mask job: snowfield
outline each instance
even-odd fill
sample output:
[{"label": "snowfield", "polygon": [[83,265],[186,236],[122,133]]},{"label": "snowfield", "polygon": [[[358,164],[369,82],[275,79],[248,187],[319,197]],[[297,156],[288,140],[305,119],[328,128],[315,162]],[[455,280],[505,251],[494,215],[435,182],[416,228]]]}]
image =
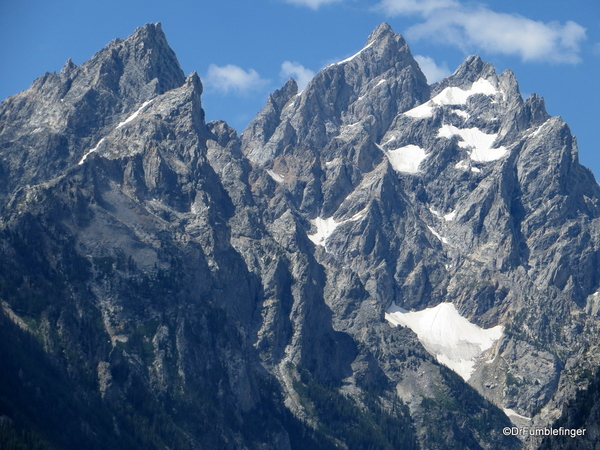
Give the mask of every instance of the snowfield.
[{"label": "snowfield", "polygon": [[[488,96],[494,96],[500,93],[488,80],[480,79],[473,83],[470,89],[466,90],[456,87],[448,87],[444,89],[437,95],[425,103],[403,113],[409,117],[418,118],[427,118],[432,116],[434,108],[445,105],[466,105],[468,98],[473,95],[478,94],[482,94]],[[456,113],[468,119],[468,114],[461,110],[457,110]]]},{"label": "snowfield", "polygon": [[438,130],[438,137],[443,137],[449,139],[456,135],[460,136],[463,140],[458,144],[462,148],[471,149],[470,157],[473,161],[480,162],[488,162],[497,160],[505,156],[509,151],[503,146],[496,148],[491,148],[498,134],[487,134],[476,128],[468,128],[460,129],[451,125],[445,124]]},{"label": "snowfield", "polygon": [[386,151],[385,152],[394,170],[398,172],[417,173],[420,163],[428,156],[425,151],[425,150],[413,144]]},{"label": "snowfield", "polygon": [[385,319],[392,325],[409,327],[417,336],[419,340],[428,352],[436,357],[437,361],[451,369],[467,381],[473,373],[476,360],[498,340],[502,337],[503,327],[499,325],[489,329],[484,329],[470,322],[459,314],[452,303],[442,303],[436,306],[419,311],[408,311],[394,304],[385,312]]},{"label": "snowfield", "polygon": [[308,235],[308,238],[316,245],[325,247],[326,241],[333,233],[337,227],[348,222],[352,222],[357,221],[363,218],[365,214],[364,210],[347,219],[337,223],[332,217],[325,219],[320,217],[310,220],[311,224],[316,227],[316,233]]}]

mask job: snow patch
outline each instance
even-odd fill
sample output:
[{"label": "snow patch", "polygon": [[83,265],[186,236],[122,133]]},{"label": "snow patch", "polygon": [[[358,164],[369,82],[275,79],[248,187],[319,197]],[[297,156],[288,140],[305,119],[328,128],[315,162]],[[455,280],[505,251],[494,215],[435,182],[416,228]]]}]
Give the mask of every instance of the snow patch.
[{"label": "snow patch", "polygon": [[480,94],[492,96],[498,93],[495,87],[487,80],[483,79],[480,79],[473,83],[470,89],[466,90],[456,87],[447,87],[439,94],[432,99],[439,105],[459,105],[466,104],[468,98],[473,95]]},{"label": "snow patch", "polygon": [[317,228],[316,234],[308,235],[309,239],[316,245],[324,246],[326,240],[333,232],[339,225],[332,217],[325,219],[320,218],[322,217],[317,217],[309,222]]},{"label": "snow patch", "polygon": [[532,131],[529,134],[530,137],[536,137],[542,130],[542,129],[548,121],[548,120],[538,126]]},{"label": "snow patch", "polygon": [[417,173],[420,163],[428,156],[425,152],[425,150],[415,145],[410,144],[406,146],[400,147],[393,150],[385,151],[389,161],[393,168],[398,172]]},{"label": "snow patch", "polygon": [[153,99],[143,103],[136,111],[123,121],[119,123],[116,127],[118,129],[132,121],[151,103],[152,103]]},{"label": "snow patch", "polygon": [[455,164],[454,168],[458,169],[467,170],[469,167],[468,163],[464,160],[462,160]]},{"label": "snow patch", "polygon": [[428,352],[434,356],[440,363],[445,365],[454,371],[467,381],[473,373],[476,359],[480,356],[502,337],[503,327],[499,325],[488,329],[484,329],[470,322],[459,314],[452,303],[442,303],[432,308],[411,312],[399,307],[395,303],[385,312],[385,318],[391,325],[408,327],[415,332],[419,340]]},{"label": "snow patch", "polygon": [[528,421],[531,421],[531,418],[521,415],[516,412],[512,409],[508,408],[504,408],[503,411],[509,418],[512,417],[514,417]]},{"label": "snow patch", "polygon": [[441,217],[441,214],[437,211],[430,207],[428,208],[431,213],[435,216],[437,217]]},{"label": "snow patch", "polygon": [[81,159],[78,163],[78,165],[82,165],[88,156],[92,153],[96,152],[101,144],[105,141],[105,138],[101,138],[98,142],[95,147],[90,150],[85,154],[83,156]]},{"label": "snow patch", "polygon": [[455,218],[457,214],[456,210],[453,210],[453,211],[443,216],[445,221],[453,221]]},{"label": "snow patch", "polygon": [[364,210],[363,210],[353,216],[349,219],[344,220],[340,222],[336,222],[332,217],[324,219],[320,217],[310,220],[310,223],[315,226],[317,230],[315,234],[308,235],[308,238],[316,245],[325,246],[327,240],[338,226],[348,222],[359,220],[364,217]]},{"label": "snow patch", "polygon": [[436,237],[443,243],[447,244],[448,242],[448,240],[440,235],[439,233],[435,231],[432,227],[428,226],[428,228],[432,234]]},{"label": "snow patch", "polygon": [[284,177],[269,169],[266,170],[266,171],[271,178],[275,181],[279,183],[280,183],[284,181]]},{"label": "snow patch", "polygon": [[358,52],[350,57],[339,62],[332,64],[333,65],[340,65],[348,62],[352,60],[362,53],[363,51],[367,49],[373,45],[375,41],[372,41]]},{"label": "snow patch", "polygon": [[338,164],[339,164],[340,160],[339,158],[333,158],[335,159],[326,162],[325,165],[326,168],[330,168]]},{"label": "snow patch", "polygon": [[[435,107],[446,105],[465,105],[469,97],[476,94],[481,94],[491,96],[498,94],[499,92],[488,80],[480,79],[473,83],[470,89],[466,90],[456,87],[447,87],[434,97],[427,102],[412,109],[403,114],[415,118],[422,118],[431,117]],[[466,112],[458,110],[453,111],[463,117],[468,118],[469,116]]]},{"label": "snow patch", "polygon": [[387,80],[385,79],[380,80],[378,83],[377,83],[375,87],[376,87],[382,84],[387,82]]},{"label": "snow patch", "polygon": [[404,115],[415,118],[424,118],[431,117],[433,113],[433,108],[437,105],[431,100],[410,110],[405,112]]},{"label": "snow patch", "polygon": [[383,146],[384,146],[397,139],[395,136],[393,136],[388,139],[388,140],[381,144]]},{"label": "snow patch", "polygon": [[452,111],[452,112],[461,117],[465,119],[466,120],[470,118],[470,115],[466,112],[462,110],[456,109]]},{"label": "snow patch", "polygon": [[496,148],[491,148],[498,134],[487,134],[476,128],[468,128],[460,129],[451,125],[445,124],[438,130],[438,137],[444,137],[449,139],[458,134],[462,138],[462,142],[459,142],[459,147],[464,148],[471,149],[470,156],[471,159],[478,162],[488,162],[497,160],[503,157],[508,153],[507,149],[503,146]]}]

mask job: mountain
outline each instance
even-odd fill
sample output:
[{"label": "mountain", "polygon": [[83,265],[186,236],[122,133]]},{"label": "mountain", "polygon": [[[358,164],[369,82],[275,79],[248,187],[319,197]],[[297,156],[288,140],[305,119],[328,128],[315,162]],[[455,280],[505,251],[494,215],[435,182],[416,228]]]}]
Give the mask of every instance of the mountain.
[{"label": "mountain", "polygon": [[[274,93],[241,135],[222,121],[206,123],[201,101],[202,83],[196,73],[184,76],[159,24],[148,24],[124,40],[115,40],[79,68],[69,60],[59,74],[47,74],[0,105],[0,247],[1,351],[5,368],[0,375],[0,443],[9,448],[71,449],[138,448],[317,449],[342,448],[535,448],[570,443],[553,437],[503,436],[504,427],[594,426],[597,383],[600,275],[598,271],[600,190],[591,172],[579,164],[575,139],[561,118],[548,116],[540,96],[522,100],[513,72],[496,73],[493,66],[472,55],[448,78],[429,86],[404,39],[385,24],[378,26],[358,53],[319,72],[301,93],[292,79]],[[596,432],[577,438],[577,445],[592,447]]]}]

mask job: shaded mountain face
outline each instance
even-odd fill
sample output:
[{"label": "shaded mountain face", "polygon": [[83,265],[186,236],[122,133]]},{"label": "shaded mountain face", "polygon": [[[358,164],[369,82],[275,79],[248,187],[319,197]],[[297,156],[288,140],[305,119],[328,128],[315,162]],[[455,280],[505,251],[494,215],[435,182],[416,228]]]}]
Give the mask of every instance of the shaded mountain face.
[{"label": "shaded mountain face", "polygon": [[[383,23],[370,35],[364,48],[348,59],[324,68],[301,93],[292,79],[273,94],[241,136],[223,121],[205,123],[201,100],[202,84],[195,72],[185,78],[160,26],[147,24],[125,40],[115,40],[79,68],[69,61],[59,74],[44,74],[31,88],[0,103],[0,238],[1,353],[7,364],[0,383],[0,441],[49,448],[451,448],[532,448],[553,443],[502,435],[504,426],[550,426],[554,421],[592,423],[595,409],[581,401],[581,390],[597,385],[598,350],[600,191],[590,171],[579,165],[575,140],[561,118],[547,116],[542,98],[522,99],[512,72],[499,73],[478,57],[469,57],[452,76],[429,86],[403,38]],[[48,407],[58,403],[57,415]]]}]

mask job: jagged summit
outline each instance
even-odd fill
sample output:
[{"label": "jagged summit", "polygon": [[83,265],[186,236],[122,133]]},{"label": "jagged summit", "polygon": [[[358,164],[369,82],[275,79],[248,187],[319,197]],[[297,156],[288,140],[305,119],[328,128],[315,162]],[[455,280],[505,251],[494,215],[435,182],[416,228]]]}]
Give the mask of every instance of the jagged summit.
[{"label": "jagged summit", "polygon": [[375,28],[368,38],[367,43],[368,44],[374,41],[390,36],[394,37],[398,35],[394,31],[389,24],[385,22],[383,22]]},{"label": "jagged summit", "polygon": [[163,31],[161,22],[157,22],[155,23],[148,23],[144,25],[137,28],[127,39],[135,40],[148,41],[166,41],[166,36]]},{"label": "jagged summit", "polygon": [[[11,97],[0,104],[0,126],[1,140],[8,150],[1,155],[0,165],[4,168],[6,175],[0,194],[7,194],[26,179],[29,184],[41,183],[57,176],[67,167],[75,165],[121,123],[154,98],[182,86],[186,80],[173,51],[169,46],[160,24],[148,24],[138,28],[130,37],[113,41],[80,66],[76,65],[69,59],[59,74],[48,73],[34,81],[30,89]],[[197,74],[192,82],[201,90],[201,84]],[[24,161],[20,160],[25,151],[29,157]],[[46,151],[47,145],[51,148],[50,152]]]},{"label": "jagged summit", "polygon": [[407,110],[429,98],[429,89],[426,80],[403,38],[394,32],[388,24],[382,24],[374,31],[365,47],[349,58],[330,65],[317,73],[301,94],[290,99],[280,112],[273,114],[269,105],[254,119],[263,122],[268,119],[267,131],[256,137],[256,125],[253,121],[243,133],[244,151],[253,162],[265,163],[281,152],[282,147],[272,145],[271,140],[279,140],[283,134],[287,140],[300,139],[306,146],[323,147],[327,139],[342,132],[344,127],[373,119],[370,132],[378,139],[398,112]]}]

